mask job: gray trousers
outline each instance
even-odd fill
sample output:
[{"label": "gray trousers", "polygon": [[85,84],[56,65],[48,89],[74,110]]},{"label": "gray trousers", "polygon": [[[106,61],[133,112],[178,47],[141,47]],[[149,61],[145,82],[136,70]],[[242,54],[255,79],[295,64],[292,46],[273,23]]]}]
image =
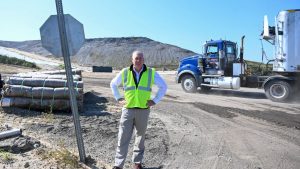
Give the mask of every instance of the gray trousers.
[{"label": "gray trousers", "polygon": [[144,145],[145,137],[145,133],[147,128],[147,124],[150,111],[150,109],[131,109],[123,108],[121,117],[120,121],[118,137],[118,143],[116,151],[115,160],[115,165],[113,166],[119,166],[117,167],[123,168],[128,151],[128,147],[132,136],[133,131],[135,128],[135,141],[132,159],[133,163],[142,163],[144,152],[145,147]]}]

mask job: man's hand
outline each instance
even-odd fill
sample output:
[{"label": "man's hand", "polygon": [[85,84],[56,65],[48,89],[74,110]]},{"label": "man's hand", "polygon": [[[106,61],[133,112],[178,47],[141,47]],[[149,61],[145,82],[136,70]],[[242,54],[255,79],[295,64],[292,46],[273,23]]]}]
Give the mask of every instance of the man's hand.
[{"label": "man's hand", "polygon": [[155,105],[156,103],[152,100],[148,100],[146,105],[147,105],[148,108],[150,108],[150,107]]},{"label": "man's hand", "polygon": [[119,98],[118,101],[119,104],[123,106],[124,105],[126,104],[126,100],[123,98]]}]

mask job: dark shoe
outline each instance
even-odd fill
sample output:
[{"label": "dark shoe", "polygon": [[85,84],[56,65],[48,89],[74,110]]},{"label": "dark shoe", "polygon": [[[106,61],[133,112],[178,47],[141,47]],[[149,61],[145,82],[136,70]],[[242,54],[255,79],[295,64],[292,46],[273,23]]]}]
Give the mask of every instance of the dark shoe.
[{"label": "dark shoe", "polygon": [[111,169],[122,169],[122,168],[115,166]]},{"label": "dark shoe", "polygon": [[134,164],[134,169],[143,169],[142,165],[140,164],[136,164],[138,163]]}]

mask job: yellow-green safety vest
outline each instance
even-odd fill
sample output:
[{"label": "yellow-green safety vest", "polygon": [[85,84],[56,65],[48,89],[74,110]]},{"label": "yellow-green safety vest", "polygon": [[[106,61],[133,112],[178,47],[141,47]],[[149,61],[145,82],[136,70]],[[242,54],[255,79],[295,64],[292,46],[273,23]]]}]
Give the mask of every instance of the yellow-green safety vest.
[{"label": "yellow-green safety vest", "polygon": [[126,102],[125,108],[148,108],[146,104],[148,99],[149,100],[150,100],[152,88],[153,82],[154,84],[154,79],[155,69],[147,67],[146,71],[143,72],[139,82],[137,86],[136,85],[134,79],[133,72],[131,71],[129,67],[128,68],[124,68],[122,71],[122,80],[124,92],[124,95]]}]

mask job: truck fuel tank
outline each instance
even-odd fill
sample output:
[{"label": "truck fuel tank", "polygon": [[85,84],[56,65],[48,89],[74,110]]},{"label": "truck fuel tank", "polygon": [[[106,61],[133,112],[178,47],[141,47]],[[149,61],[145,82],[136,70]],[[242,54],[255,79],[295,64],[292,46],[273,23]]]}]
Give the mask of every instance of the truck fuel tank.
[{"label": "truck fuel tank", "polygon": [[223,76],[219,77],[208,77],[204,78],[204,83],[200,84],[203,86],[207,86],[216,88],[231,89],[239,89],[240,87],[240,78],[238,77],[226,77]]}]

